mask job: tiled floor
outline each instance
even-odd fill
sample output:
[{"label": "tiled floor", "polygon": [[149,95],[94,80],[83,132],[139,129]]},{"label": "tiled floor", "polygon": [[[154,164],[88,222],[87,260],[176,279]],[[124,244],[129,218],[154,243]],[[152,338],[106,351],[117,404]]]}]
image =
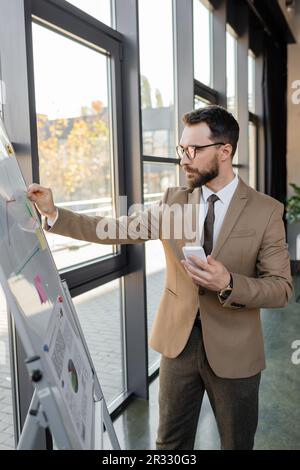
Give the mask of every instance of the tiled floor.
[{"label": "tiled floor", "polygon": [[[255,448],[259,450],[300,450],[300,366],[292,363],[291,358],[293,351],[291,345],[294,340],[300,340],[300,304],[292,301],[286,309],[262,310],[262,317],[265,339],[265,345],[267,361],[267,369],[263,372],[260,390],[260,413]],[[134,400],[123,413],[115,420],[114,424],[122,449],[155,449],[155,441],[158,422],[158,378],[150,386],[150,401]],[[196,449],[219,449],[218,433],[214,417],[207,396],[205,396],[200,416],[195,446]],[[108,447],[109,443],[105,441]]]}]

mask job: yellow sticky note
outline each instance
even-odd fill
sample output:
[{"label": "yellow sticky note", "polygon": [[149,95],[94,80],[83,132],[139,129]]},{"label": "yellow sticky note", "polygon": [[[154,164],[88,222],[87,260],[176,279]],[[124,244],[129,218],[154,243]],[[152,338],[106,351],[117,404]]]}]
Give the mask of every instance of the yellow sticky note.
[{"label": "yellow sticky note", "polygon": [[44,250],[47,248],[46,242],[44,237],[42,233],[41,234],[41,229],[39,228],[37,229],[36,229],[35,233],[39,241],[41,249]]},{"label": "yellow sticky note", "polygon": [[6,144],[5,147],[9,156],[13,156],[14,155],[14,151],[11,145],[10,144]]}]

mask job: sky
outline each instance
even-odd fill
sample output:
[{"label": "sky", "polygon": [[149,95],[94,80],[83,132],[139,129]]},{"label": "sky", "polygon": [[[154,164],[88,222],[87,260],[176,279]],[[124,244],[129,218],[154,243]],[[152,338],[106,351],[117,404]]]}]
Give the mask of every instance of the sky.
[{"label": "sky", "polygon": [[[70,39],[48,30],[44,27],[33,24],[33,38],[36,102],[38,114],[47,114],[49,119],[70,118],[80,115],[81,107],[91,105],[92,101],[101,100],[106,107],[108,102],[107,63],[106,56],[83,45],[76,43]],[[139,0],[140,61],[141,74],[148,78],[152,92],[152,102],[155,106],[155,90],[160,89],[164,106],[174,105],[174,57],[172,23],[172,0]],[[206,10],[198,0],[195,4],[195,35],[195,70],[204,83],[209,84],[209,52],[208,47],[201,47],[200,44],[208,44],[209,33],[208,14]],[[106,23],[110,25],[110,0],[71,0],[69,3],[81,8]]]},{"label": "sky", "polygon": [[173,58],[172,13],[172,4],[171,0],[139,0],[139,22],[140,44],[140,62],[141,74],[147,77],[150,83],[152,91],[152,103],[155,104],[155,90],[159,89],[162,95],[164,107],[174,103],[174,87]]},{"label": "sky", "polygon": [[108,102],[107,69],[107,60],[106,56],[85,46],[75,42],[36,24],[33,24],[34,77],[35,81],[36,104],[37,114],[47,114],[49,119],[66,118],[76,117],[80,115],[82,106],[90,106],[93,101],[101,100],[106,107]]},{"label": "sky", "polygon": [[194,74],[196,79],[205,84],[212,87],[212,74],[210,68],[211,39],[211,34],[210,25],[211,19],[209,10],[199,1],[194,1]]}]

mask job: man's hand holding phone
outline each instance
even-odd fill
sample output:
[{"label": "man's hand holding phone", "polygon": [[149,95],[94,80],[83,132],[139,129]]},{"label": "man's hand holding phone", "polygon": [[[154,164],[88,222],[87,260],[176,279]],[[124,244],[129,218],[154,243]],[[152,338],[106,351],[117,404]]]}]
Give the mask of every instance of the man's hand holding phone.
[{"label": "man's hand holding phone", "polygon": [[190,259],[189,258],[190,256],[194,256],[205,262],[207,262],[207,260],[205,252],[202,246],[185,246],[182,248],[183,252],[183,253],[187,262],[192,262],[196,267],[197,265]]},{"label": "man's hand holding phone", "polygon": [[206,257],[203,247],[199,246],[187,246],[183,247],[185,259],[181,261],[188,275],[196,285],[201,286],[209,290],[219,292],[230,284],[231,277],[230,273],[222,263],[216,260],[210,255]]}]

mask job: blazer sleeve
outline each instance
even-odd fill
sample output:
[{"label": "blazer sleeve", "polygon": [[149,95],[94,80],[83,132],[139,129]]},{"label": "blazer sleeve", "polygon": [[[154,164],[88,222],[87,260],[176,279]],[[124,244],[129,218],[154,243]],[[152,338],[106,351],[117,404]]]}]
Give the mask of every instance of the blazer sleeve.
[{"label": "blazer sleeve", "polygon": [[236,273],[231,273],[233,278],[233,289],[230,295],[222,304],[224,308],[271,308],[284,307],[288,302],[293,292],[289,253],[286,241],[285,230],[282,217],[283,217],[284,204],[278,203],[271,214],[269,221],[265,230],[258,256],[257,263],[257,278],[252,278]]},{"label": "blazer sleeve", "polygon": [[157,239],[161,238],[161,222],[163,209],[168,197],[168,188],[163,196],[162,200],[157,204],[155,204],[146,210],[140,211],[128,216],[122,216],[118,218],[114,218],[97,216],[90,216],[73,212],[62,208],[58,208],[58,217],[54,224],[50,227],[45,219],[43,226],[44,230],[48,232],[80,240],[102,244],[130,244],[141,243],[151,239]]}]

